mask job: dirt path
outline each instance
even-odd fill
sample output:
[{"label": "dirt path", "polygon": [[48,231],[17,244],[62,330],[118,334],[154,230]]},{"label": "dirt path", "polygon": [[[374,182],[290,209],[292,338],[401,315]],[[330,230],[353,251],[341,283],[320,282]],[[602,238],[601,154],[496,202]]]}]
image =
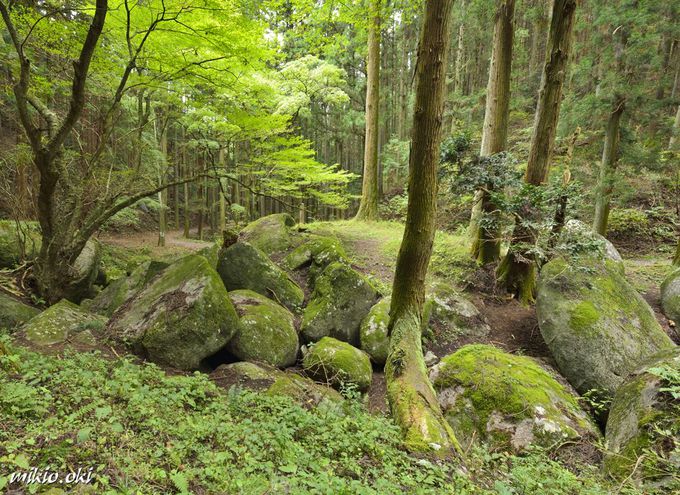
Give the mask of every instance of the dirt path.
[{"label": "dirt path", "polygon": [[111,245],[134,249],[145,248],[150,250],[152,254],[159,255],[169,254],[179,251],[197,251],[211,245],[211,242],[184,238],[182,231],[170,231],[166,233],[166,244],[163,248],[158,246],[158,232],[154,231],[147,231],[143,232],[132,232],[116,234],[106,234],[99,237],[101,241]]}]

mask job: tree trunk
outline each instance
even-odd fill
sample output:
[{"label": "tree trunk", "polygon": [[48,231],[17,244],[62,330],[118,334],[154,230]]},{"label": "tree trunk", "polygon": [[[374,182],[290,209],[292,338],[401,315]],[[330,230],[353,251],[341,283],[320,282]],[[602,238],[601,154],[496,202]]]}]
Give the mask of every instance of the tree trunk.
[{"label": "tree trunk", "polygon": [[[506,147],[510,97],[510,86],[513,38],[513,23],[515,0],[500,0],[497,8],[486,100],[486,105],[480,156],[485,157],[504,151]],[[472,254],[481,265],[497,261],[500,255],[500,240],[498,210],[489,193],[492,186],[488,184],[486,190],[480,189],[475,196],[476,201],[471,220],[470,231],[472,235]]]},{"label": "tree trunk", "polygon": [[602,235],[606,235],[610,206],[611,196],[613,189],[618,151],[620,121],[625,107],[625,98],[620,95],[615,98],[614,106],[608,120],[603,151],[598,184],[595,201],[595,211],[593,223],[593,230]]},{"label": "tree trunk", "polygon": [[450,16],[453,0],[429,0],[426,4],[417,64],[415,106],[411,153],[409,160],[409,190],[406,226],[398,257],[393,287],[390,315],[390,349],[385,369],[387,384],[387,393],[392,413],[403,434],[407,448],[414,451],[434,451],[444,455],[460,451],[455,435],[443,416],[424,364],[421,343],[421,322],[425,291],[425,279],[431,255],[436,226],[435,222],[437,183],[437,172],[443,113]]},{"label": "tree trunk", "polygon": [[[167,208],[168,198],[167,187],[158,193],[159,205],[159,227],[158,246],[165,246],[167,227]],[[160,150],[163,158],[159,175],[159,186],[164,186],[166,181],[167,167],[168,146],[167,133],[167,125],[163,125],[160,131]]]},{"label": "tree trunk", "polygon": [[460,95],[463,94],[464,77],[464,56],[465,26],[465,0],[462,0],[460,8],[462,13],[461,20],[458,31],[456,55],[454,73],[454,87],[456,94]]},{"label": "tree trunk", "polygon": [[674,151],[680,142],[679,136],[680,134],[680,104],[678,106],[676,114],[672,128],[668,146],[668,150]]},{"label": "tree trunk", "polygon": [[[547,177],[555,138],[563,87],[571,46],[576,0],[554,0],[551,22],[541,83],[535,117],[525,178],[526,185],[541,186]],[[536,244],[538,233],[520,221],[515,227],[511,244],[507,254],[499,266],[498,277],[506,286],[508,290],[517,296],[526,305],[534,299],[536,270],[536,260],[528,250]],[[520,212],[520,218],[529,221],[536,214],[534,206],[527,203]]]},{"label": "tree trunk", "polygon": [[378,177],[379,105],[380,49],[380,11],[381,5],[380,0],[371,0],[370,5],[370,15],[372,20],[369,24],[368,35],[367,82],[365,119],[366,119],[365,134],[364,163],[361,202],[356,216],[357,220],[378,220],[378,206],[379,190]]}]

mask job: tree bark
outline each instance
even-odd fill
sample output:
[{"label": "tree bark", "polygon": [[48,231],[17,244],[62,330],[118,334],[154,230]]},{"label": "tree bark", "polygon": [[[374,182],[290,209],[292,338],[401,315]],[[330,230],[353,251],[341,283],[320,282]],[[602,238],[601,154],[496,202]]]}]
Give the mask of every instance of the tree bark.
[{"label": "tree bark", "polygon": [[602,235],[606,235],[610,206],[611,197],[614,183],[618,150],[620,121],[625,107],[625,98],[621,95],[617,95],[611,112],[609,116],[606,131],[599,177],[595,201],[595,211],[593,223],[593,230]]},{"label": "tree bark", "polygon": [[378,180],[379,107],[380,53],[380,25],[381,21],[380,14],[381,4],[380,0],[371,0],[370,5],[368,37],[367,76],[366,107],[365,116],[366,122],[365,131],[364,164],[362,186],[362,194],[359,208],[356,216],[356,220],[378,220],[378,212],[379,187]]},{"label": "tree bark", "polygon": [[390,348],[386,366],[387,393],[392,413],[403,434],[406,447],[413,451],[432,451],[445,455],[461,451],[455,435],[443,416],[424,364],[421,343],[421,322],[425,291],[425,279],[431,255],[436,227],[435,223],[438,163],[444,103],[445,79],[449,42],[448,38],[452,0],[429,0],[426,4],[417,64],[415,106],[409,169],[408,204],[405,230],[398,257],[393,287],[390,315]]},{"label": "tree bark", "polygon": [[677,111],[675,116],[674,123],[671,130],[671,135],[668,146],[668,150],[674,151],[680,142],[679,136],[680,134],[680,105],[678,105]]},{"label": "tree bark", "polygon": [[[484,157],[506,150],[510,96],[510,87],[513,39],[513,23],[515,0],[500,0],[497,7],[486,99],[486,104],[480,155]],[[500,255],[499,212],[490,195],[492,185],[487,185],[486,190],[481,189],[476,193],[470,228],[472,235],[472,254],[481,265],[497,261]]]},{"label": "tree bark", "polygon": [[[547,177],[553,149],[562,95],[562,89],[570,55],[576,0],[554,0],[551,22],[541,83],[535,117],[525,178],[525,183],[531,186],[541,186]],[[534,299],[536,270],[536,259],[527,249],[536,244],[538,233],[519,221],[515,227],[511,244],[507,254],[499,266],[498,276],[508,290],[516,295],[526,305]],[[520,218],[530,220],[535,214],[535,208],[527,203],[520,213]]]}]

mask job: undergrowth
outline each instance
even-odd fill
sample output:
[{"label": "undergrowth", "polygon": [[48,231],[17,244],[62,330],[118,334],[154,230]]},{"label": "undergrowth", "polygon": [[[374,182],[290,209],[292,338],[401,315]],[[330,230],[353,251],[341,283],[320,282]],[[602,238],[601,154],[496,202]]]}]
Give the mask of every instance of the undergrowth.
[{"label": "undergrowth", "polygon": [[[349,400],[342,406],[305,410],[286,397],[277,397],[236,389],[227,392],[217,387],[203,374],[169,376],[153,364],[135,364],[128,359],[110,360],[96,353],[46,357],[11,345],[8,337],[2,337],[0,359],[0,491],[6,490],[11,473],[32,467],[62,471],[94,468],[92,484],[69,487],[71,493],[122,494],[208,493],[243,494],[287,493],[302,494],[556,494],[608,494],[611,488],[587,465],[578,476],[538,451],[521,458],[473,450],[464,468],[460,464],[413,457],[402,451],[398,428],[387,418],[369,414],[358,400]],[[50,487],[28,484],[28,493],[37,493]],[[639,493],[625,487],[621,493]]]}]

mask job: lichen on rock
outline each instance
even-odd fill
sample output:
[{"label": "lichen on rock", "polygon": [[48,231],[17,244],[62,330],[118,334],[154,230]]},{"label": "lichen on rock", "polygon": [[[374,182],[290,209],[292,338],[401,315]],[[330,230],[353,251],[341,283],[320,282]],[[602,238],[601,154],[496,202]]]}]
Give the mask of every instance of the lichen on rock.
[{"label": "lichen on rock", "polygon": [[536,309],[540,330],[557,363],[559,370],[581,394],[595,389],[602,398],[611,398],[627,375],[644,359],[674,345],[659,325],[652,310],[640,295],[627,281],[615,262],[590,256],[569,259],[556,257],[544,266],[539,277]]},{"label": "lichen on rock", "polygon": [[66,300],[61,300],[30,320],[21,328],[19,335],[31,343],[40,346],[49,346],[61,344],[67,344],[75,339],[80,343],[94,345],[96,341],[93,333],[98,333],[105,327],[106,319],[100,316],[88,312],[77,305]]},{"label": "lichen on rock", "polygon": [[5,328],[11,330],[33,318],[40,312],[37,308],[27,305],[7,294],[0,292],[0,328]]},{"label": "lichen on rock", "polygon": [[301,333],[305,341],[311,342],[317,341],[323,337],[330,336],[355,345],[359,345],[359,334],[361,322],[368,313],[378,297],[379,293],[367,278],[344,263],[334,262],[327,266],[315,279],[313,292],[310,300],[304,311],[301,327]]},{"label": "lichen on rock", "polygon": [[495,449],[522,451],[534,445],[550,447],[565,441],[592,440],[599,436],[597,428],[579,406],[577,397],[556,380],[552,375],[530,358],[506,353],[499,349],[488,345],[475,344],[464,346],[455,353],[445,357],[430,370],[430,378],[438,394],[438,399],[446,418],[464,448],[476,441],[488,443]]},{"label": "lichen on rock", "polygon": [[664,280],[661,286],[661,301],[663,310],[665,315],[679,326],[680,326],[680,268],[677,268],[668,275]]},{"label": "lichen on rock", "polygon": [[[610,475],[619,479],[631,477],[653,483],[673,493],[680,491],[680,479],[677,475],[680,470],[680,348],[676,347],[662,352],[650,358],[627,378],[614,397],[606,424],[604,469]],[[675,377],[673,383],[668,381]]]},{"label": "lichen on rock", "polygon": [[287,250],[292,246],[294,241],[291,229],[295,224],[295,220],[287,213],[280,213],[266,216],[253,221],[243,228],[240,234],[243,241],[247,242],[259,249],[268,255]]},{"label": "lichen on rock", "polygon": [[349,385],[356,386],[359,391],[366,391],[371,384],[372,376],[372,369],[369,357],[366,353],[346,343],[330,337],[325,337],[312,345],[303,360],[303,368],[308,375],[316,379],[332,385],[337,388],[343,388]]},{"label": "lichen on rock", "polygon": [[218,275],[203,256],[189,255],[168,266],[141,291],[114,312],[106,329],[112,337],[125,343],[154,362],[186,370],[199,369],[200,361],[222,349],[237,331],[238,316]]},{"label": "lichen on rock", "polygon": [[299,311],[304,299],[304,294],[301,288],[290,278],[288,274],[272,262],[267,255],[255,247],[245,242],[238,242],[220,251],[217,270],[227,290],[249,289],[267,297],[285,306],[292,311]]},{"label": "lichen on rock", "polygon": [[372,307],[366,317],[362,320],[360,328],[360,348],[367,353],[375,364],[380,365],[384,365],[388,356],[390,340],[388,330],[391,299],[390,296],[382,299]]},{"label": "lichen on rock", "polygon": [[288,310],[267,298],[250,290],[237,290],[229,293],[229,297],[235,307],[240,318],[237,332],[229,343],[229,349],[237,357],[245,361],[256,361],[282,368],[290,366],[295,362],[299,347],[298,337],[294,324],[294,317]]}]

